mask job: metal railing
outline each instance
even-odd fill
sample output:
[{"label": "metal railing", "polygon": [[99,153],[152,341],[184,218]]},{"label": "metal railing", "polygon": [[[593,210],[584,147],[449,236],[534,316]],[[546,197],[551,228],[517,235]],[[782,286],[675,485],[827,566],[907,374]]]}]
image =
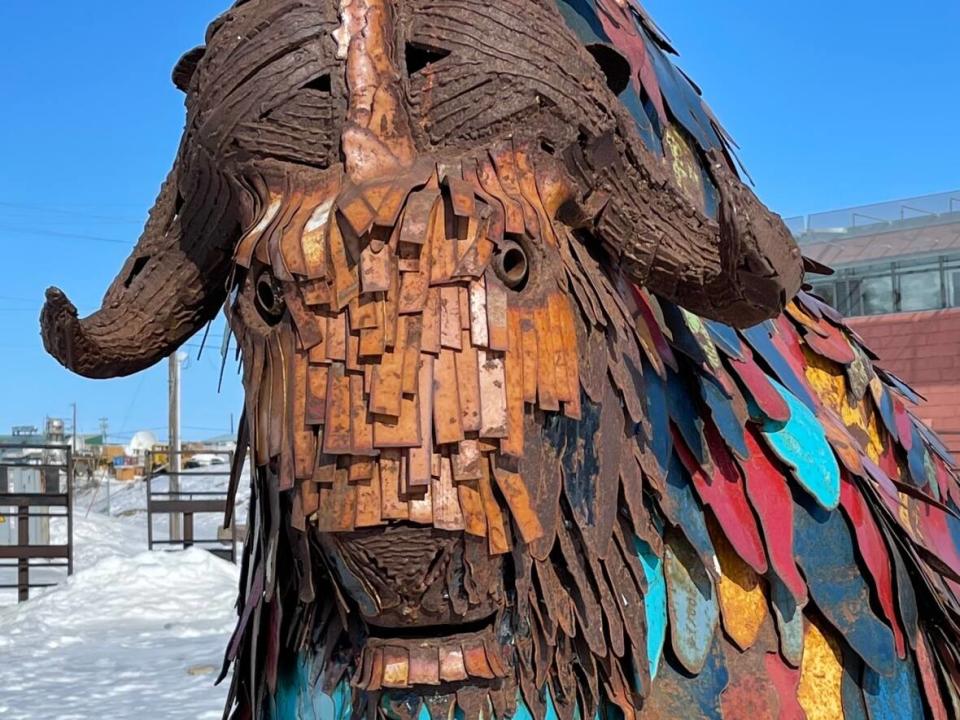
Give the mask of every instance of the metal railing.
[{"label": "metal railing", "polygon": [[[33,580],[35,570],[65,569],[69,577],[73,572],[74,545],[73,540],[73,497],[74,463],[72,449],[66,445],[4,444],[0,446],[0,517],[8,529],[0,550],[0,569],[16,568],[16,583],[0,583],[0,590],[17,589],[18,603],[28,600],[32,589],[50,587],[58,583]],[[66,544],[52,543],[50,539],[50,519],[65,520],[67,527]],[[16,527],[15,537],[13,532],[14,520]]]},{"label": "metal railing", "polygon": [[[152,453],[148,453],[147,464],[147,499],[148,545],[151,551],[157,546],[186,548],[200,546],[217,556],[235,563],[237,558],[237,531],[235,520],[226,529],[226,537],[207,538],[195,536],[195,516],[203,514],[218,514],[225,517],[229,499],[227,489],[214,491],[206,490],[181,489],[180,483],[185,477],[198,482],[202,478],[230,478],[234,453],[230,451],[217,452],[173,451],[164,450],[160,452],[169,459],[173,455],[184,457],[202,455],[227,458],[222,471],[198,467],[199,472],[171,471],[166,467],[152,471]],[[170,520],[169,529],[173,528],[182,519],[182,533],[169,532],[166,539],[155,538],[154,521],[156,515],[168,515]],[[153,484],[162,477],[167,477],[168,485],[167,490],[156,490]]]},{"label": "metal railing", "polygon": [[912,226],[921,226],[956,222],[960,222],[960,190],[953,191],[840,209],[803,216],[785,218],[786,225],[800,240],[812,242],[834,236],[878,232]]}]

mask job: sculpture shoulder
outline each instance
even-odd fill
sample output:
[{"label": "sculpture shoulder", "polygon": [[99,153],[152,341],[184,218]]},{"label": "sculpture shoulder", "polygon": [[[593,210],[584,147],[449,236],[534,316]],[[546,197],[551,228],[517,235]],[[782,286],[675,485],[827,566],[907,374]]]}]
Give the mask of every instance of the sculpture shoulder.
[{"label": "sculpture shoulder", "polygon": [[[956,643],[957,580],[960,569],[960,497],[954,460],[940,439],[909,410],[924,400],[901,380],[885,370],[838,313],[813,296],[802,292],[780,318],[740,332],[696,317],[650,297],[658,312],[643,314],[652,331],[667,336],[678,367],[647,375],[648,395],[653,438],[666,435],[670,444],[650,442],[663,476],[651,480],[664,530],[663,579],[666,586],[669,651],[651,691],[651,717],[669,717],[679,702],[699,704],[705,717],[720,716],[723,705],[765,695],[814,713],[835,706],[838,717],[862,717],[901,706],[899,717],[924,717],[923,697],[935,717],[948,717],[938,678],[949,676],[950,648]],[[827,683],[814,688],[816,674]]]}]

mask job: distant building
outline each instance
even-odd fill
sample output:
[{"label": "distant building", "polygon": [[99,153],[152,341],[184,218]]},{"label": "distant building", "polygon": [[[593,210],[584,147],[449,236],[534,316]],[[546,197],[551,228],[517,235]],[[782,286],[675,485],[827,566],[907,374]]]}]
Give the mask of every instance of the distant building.
[{"label": "distant building", "polygon": [[804,254],[837,270],[835,276],[810,278],[816,292],[850,318],[850,326],[864,337],[869,347],[880,356],[882,365],[903,378],[929,400],[916,413],[939,433],[951,450],[960,455],[960,191],[823,213],[787,221],[799,241]]},{"label": "distant building", "polygon": [[235,450],[237,439],[235,434],[226,434],[207,439],[198,445],[210,451],[216,451],[229,452]]}]

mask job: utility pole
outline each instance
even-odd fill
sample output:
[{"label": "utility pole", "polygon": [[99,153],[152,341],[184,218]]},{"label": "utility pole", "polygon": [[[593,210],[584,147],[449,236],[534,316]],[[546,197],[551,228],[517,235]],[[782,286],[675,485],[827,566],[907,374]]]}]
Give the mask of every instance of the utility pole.
[{"label": "utility pole", "polygon": [[72,411],[72,450],[74,457],[77,452],[77,436],[78,432],[77,425],[77,402],[71,403]]},{"label": "utility pole", "polygon": [[[180,487],[181,457],[181,437],[180,433],[181,365],[184,356],[179,352],[174,352],[169,358],[169,448],[168,457],[169,489],[172,494],[179,493]],[[181,539],[180,515],[172,512],[169,517],[170,529],[170,539],[177,542]]]},{"label": "utility pole", "polygon": [[106,447],[108,435],[108,418],[103,417],[99,419],[101,434],[100,456],[99,461],[101,465],[101,470],[106,483],[106,491],[107,513],[108,516],[112,515],[111,500],[111,481],[110,472],[102,466],[106,453]]}]

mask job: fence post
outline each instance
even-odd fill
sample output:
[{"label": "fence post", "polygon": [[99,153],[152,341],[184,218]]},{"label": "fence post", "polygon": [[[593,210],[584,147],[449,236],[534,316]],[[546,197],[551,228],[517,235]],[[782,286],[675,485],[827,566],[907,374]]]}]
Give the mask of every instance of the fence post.
[{"label": "fence post", "polygon": [[[22,557],[18,559],[18,602],[26,602],[29,598],[29,572],[30,566],[28,557]],[[18,513],[18,545],[21,547],[26,547],[30,544],[29,539],[29,505],[20,504],[17,509]]]}]

